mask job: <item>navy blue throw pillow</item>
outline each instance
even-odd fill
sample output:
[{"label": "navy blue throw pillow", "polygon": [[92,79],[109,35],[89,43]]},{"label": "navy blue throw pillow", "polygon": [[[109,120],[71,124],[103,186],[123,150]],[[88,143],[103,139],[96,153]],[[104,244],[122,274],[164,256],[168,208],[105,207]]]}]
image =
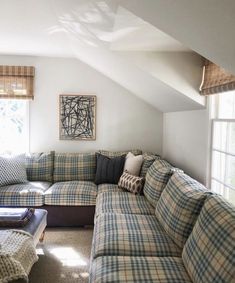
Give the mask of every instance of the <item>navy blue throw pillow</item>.
[{"label": "navy blue throw pillow", "polygon": [[95,184],[99,185],[104,183],[117,184],[123,172],[124,165],[125,163],[125,159],[126,155],[123,155],[118,157],[110,158],[101,154],[97,153],[96,154],[96,168]]}]

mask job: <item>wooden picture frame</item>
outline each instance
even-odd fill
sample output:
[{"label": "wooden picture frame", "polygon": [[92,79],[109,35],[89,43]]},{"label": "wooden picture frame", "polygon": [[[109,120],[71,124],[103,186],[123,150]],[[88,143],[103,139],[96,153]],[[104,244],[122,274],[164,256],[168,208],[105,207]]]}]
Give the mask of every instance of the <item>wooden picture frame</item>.
[{"label": "wooden picture frame", "polygon": [[96,95],[84,94],[60,94],[59,97],[59,136],[60,140],[96,140],[96,109],[97,99]]}]

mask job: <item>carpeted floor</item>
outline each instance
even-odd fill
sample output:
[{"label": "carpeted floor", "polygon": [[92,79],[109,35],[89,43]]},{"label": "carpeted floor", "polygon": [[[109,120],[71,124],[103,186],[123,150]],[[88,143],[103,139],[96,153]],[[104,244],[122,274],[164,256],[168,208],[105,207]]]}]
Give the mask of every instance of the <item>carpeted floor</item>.
[{"label": "carpeted floor", "polygon": [[89,263],[93,231],[93,227],[87,228],[47,228],[43,244],[38,244],[37,248],[37,252],[39,256],[39,260],[32,268],[29,278],[29,283],[63,283],[84,282],[88,282],[89,270]]}]

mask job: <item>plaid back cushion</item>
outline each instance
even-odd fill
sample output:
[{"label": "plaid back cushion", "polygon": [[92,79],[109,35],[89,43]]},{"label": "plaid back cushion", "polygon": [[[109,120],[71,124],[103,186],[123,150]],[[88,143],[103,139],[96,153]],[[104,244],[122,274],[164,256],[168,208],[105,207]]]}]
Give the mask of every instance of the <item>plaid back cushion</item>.
[{"label": "plaid back cushion", "polygon": [[223,198],[216,195],[211,195],[206,201],[203,207],[191,234],[184,247],[182,256],[185,267],[193,282],[197,283],[206,282],[220,283],[227,282],[235,282],[235,207],[226,202]]},{"label": "plaid back cushion", "polygon": [[29,154],[25,156],[26,167],[27,177],[29,181],[39,181],[52,182],[53,178],[53,168],[54,156],[54,152],[52,151],[53,152],[41,153],[35,153]]},{"label": "plaid back cushion", "polygon": [[134,149],[134,150],[117,151],[111,151],[103,150],[99,150],[99,152],[97,153],[99,153],[106,156],[110,158],[119,157],[123,155],[126,155],[130,152],[135,155],[141,155],[142,153],[142,151],[138,149]]},{"label": "plaid back cushion", "polygon": [[159,159],[160,160],[156,160],[148,170],[146,176],[145,184],[144,187],[143,191],[145,196],[148,200],[153,206],[156,206],[161,194],[167,183],[170,178],[174,172],[178,171],[183,172],[179,169],[175,168],[170,165],[167,161]]},{"label": "plaid back cushion", "polygon": [[130,174],[126,171],[125,171],[120,178],[118,183],[118,187],[124,189],[125,189],[134,194],[140,194],[142,190],[144,182],[144,178],[136,176]]},{"label": "plaid back cushion", "polygon": [[210,193],[206,188],[195,180],[185,174],[175,173],[170,179],[163,192],[157,204],[156,209],[156,215],[158,219],[161,223],[165,230],[168,234],[175,242],[179,247],[183,247],[191,232],[199,214],[206,198]]},{"label": "plaid back cushion", "polygon": [[96,162],[95,153],[56,153],[55,155],[54,166],[54,182],[73,181],[94,181],[95,177],[96,167]]},{"label": "plaid back cushion", "polygon": [[144,177],[144,179],[148,170],[155,161],[155,160],[160,159],[162,158],[158,155],[153,154],[145,152],[144,154],[143,152],[143,159],[144,159],[141,169],[140,173],[140,177]]}]

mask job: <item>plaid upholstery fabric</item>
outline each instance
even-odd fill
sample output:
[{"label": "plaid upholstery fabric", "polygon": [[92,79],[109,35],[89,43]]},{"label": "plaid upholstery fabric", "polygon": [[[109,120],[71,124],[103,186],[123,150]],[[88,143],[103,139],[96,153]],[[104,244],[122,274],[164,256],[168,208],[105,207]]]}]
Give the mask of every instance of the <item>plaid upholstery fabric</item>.
[{"label": "plaid upholstery fabric", "polygon": [[161,195],[156,207],[156,215],[158,219],[168,234],[174,241],[179,247],[183,247],[191,232],[195,223],[206,198],[210,193],[206,188],[195,180],[185,174],[181,174],[175,173],[171,178],[168,183]]},{"label": "plaid upholstery fabric", "polygon": [[54,182],[75,181],[94,181],[95,177],[96,165],[96,161],[95,154],[93,153],[83,153],[85,154],[77,153],[56,153],[55,155],[54,170]]},{"label": "plaid upholstery fabric", "polygon": [[103,256],[105,257],[100,257],[94,260],[91,267],[90,283],[118,283],[129,282],[148,283],[152,282],[161,283],[192,283],[185,269],[181,258],[171,257],[157,258],[159,257],[140,257],[118,256]]},{"label": "plaid upholstery fabric", "polygon": [[93,182],[85,181],[70,181],[68,182],[61,182],[53,184],[54,185],[50,187],[50,189],[45,192],[45,204],[48,205],[53,205],[84,206],[92,206],[96,204],[97,188],[97,187]]},{"label": "plaid upholstery fabric", "polygon": [[223,198],[216,195],[212,195],[206,200],[196,223],[191,234],[184,247],[182,256],[185,267],[192,279],[194,283],[209,282],[217,283],[230,282],[235,282],[235,207],[226,202]]},{"label": "plaid upholstery fabric", "polygon": [[104,192],[122,192],[125,190],[118,188],[118,185],[114,184],[100,184],[98,187],[98,195]]},{"label": "plaid upholstery fabric", "polygon": [[178,248],[176,244],[172,240],[165,232],[157,220],[155,216],[147,215],[123,214],[116,214],[100,214],[98,218],[96,218],[96,224],[93,245],[93,249],[92,253],[94,258],[105,255],[142,256],[181,256],[182,250]]},{"label": "plaid upholstery fabric", "polygon": [[54,163],[53,165],[54,159],[54,152],[49,152],[47,153],[35,153],[27,155],[25,157],[26,166],[27,178],[30,181],[39,181],[52,182],[53,176],[53,169]]},{"label": "plaid upholstery fabric", "polygon": [[49,188],[51,184],[47,182],[28,182],[30,183],[12,185],[6,186],[0,188],[0,205],[3,206],[23,207],[27,207],[42,206],[44,203],[44,192]]},{"label": "plaid upholstery fabric", "polygon": [[147,214],[154,215],[154,207],[152,207],[144,196],[135,195],[128,192],[115,192],[109,191],[98,195],[96,203],[96,216],[100,215],[102,213],[110,213],[133,214]]},{"label": "plaid upholstery fabric", "polygon": [[167,162],[167,161],[159,159],[161,160],[156,160],[148,170],[146,175],[146,179],[143,191],[146,197],[150,203],[154,206],[156,206],[158,200],[159,200],[160,196],[168,181],[172,175],[175,171],[179,171],[182,172],[181,170],[173,167]]},{"label": "plaid upholstery fabric", "polygon": [[106,156],[110,158],[118,157],[123,155],[127,155],[130,152],[135,155],[141,155],[142,153],[142,151],[138,149],[134,149],[134,150],[117,151],[111,151],[103,150],[99,150],[99,153]]},{"label": "plaid upholstery fabric", "polygon": [[140,173],[140,177],[145,177],[147,173],[148,170],[151,166],[156,160],[162,158],[158,155],[156,155],[148,153],[143,153],[143,159],[144,159],[141,169]]}]

